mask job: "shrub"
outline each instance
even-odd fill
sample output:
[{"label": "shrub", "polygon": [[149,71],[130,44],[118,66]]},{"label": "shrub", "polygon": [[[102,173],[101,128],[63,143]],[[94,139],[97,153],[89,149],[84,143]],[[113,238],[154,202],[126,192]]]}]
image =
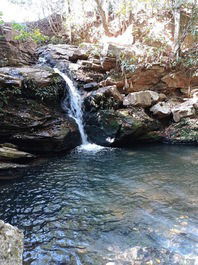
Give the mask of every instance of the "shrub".
[{"label": "shrub", "polygon": [[15,40],[27,41],[28,40],[33,40],[35,43],[40,44],[44,43],[49,40],[49,37],[41,33],[39,29],[30,30],[25,26],[21,24],[15,23],[13,23],[11,27],[19,33],[15,36]]}]

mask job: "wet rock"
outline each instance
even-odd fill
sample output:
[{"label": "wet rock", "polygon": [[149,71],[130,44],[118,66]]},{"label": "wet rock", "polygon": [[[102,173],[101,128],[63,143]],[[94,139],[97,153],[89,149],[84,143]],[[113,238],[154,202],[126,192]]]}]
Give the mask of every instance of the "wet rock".
[{"label": "wet rock", "polygon": [[100,145],[107,146],[129,146],[135,143],[146,142],[155,142],[159,141],[159,136],[158,131],[160,127],[159,122],[151,118],[145,113],[143,109],[139,108],[133,108],[129,109],[109,110],[100,110],[95,113],[91,113],[87,114],[85,120],[87,133],[91,141]]},{"label": "wet rock", "polygon": [[0,264],[3,265],[22,265],[23,243],[23,234],[20,230],[15,227],[14,227],[9,224],[5,223],[2,221],[0,221],[0,247],[1,245],[0,252]]},{"label": "wet rock", "polygon": [[73,120],[59,111],[34,100],[19,98],[17,98],[9,104],[4,107],[4,111],[0,113],[0,125],[1,129],[0,134],[1,140],[8,141],[17,144],[19,148],[25,151],[32,152],[56,152],[65,150],[69,150],[76,147],[80,142],[80,137],[77,126]]},{"label": "wet rock", "polygon": [[109,86],[107,87],[103,87],[97,90],[92,92],[86,97],[84,101],[84,105],[85,111],[95,111],[105,109],[117,109],[121,106],[123,98],[123,97],[119,92],[116,87],[117,86]]},{"label": "wet rock", "polygon": [[164,136],[167,142],[169,142],[178,144],[198,144],[198,119],[196,118],[182,118],[178,123],[174,123],[167,127],[164,132]]},{"label": "wet rock", "polygon": [[[0,86],[3,87],[0,102],[0,134],[1,142],[10,142],[18,145],[21,150],[29,152],[53,152],[65,150],[69,150],[77,146],[80,142],[80,137],[77,126],[73,120],[63,113],[60,108],[61,100],[65,92],[65,83],[63,79],[51,69],[36,66],[34,67],[23,67],[19,68],[7,67],[0,69],[0,74],[4,75],[7,77],[0,79]],[[17,80],[13,85],[12,79]]]},{"label": "wet rock", "polygon": [[153,106],[150,110],[153,114],[154,115],[158,118],[161,119],[167,117],[169,117],[170,116],[172,112],[171,109],[171,105],[169,103],[165,102],[159,102]]},{"label": "wet rock", "polygon": [[13,149],[17,149],[17,146],[13,144],[9,143],[2,143],[4,144],[0,144],[0,147],[4,148],[5,147],[12,148]]},{"label": "wet rock", "polygon": [[18,161],[16,160],[23,161],[28,161],[28,160],[30,161],[35,158],[35,156],[31,154],[26,152],[20,151],[15,148],[6,147],[4,146],[5,147],[0,147],[0,160],[7,161]]},{"label": "wet rock", "polygon": [[90,91],[98,89],[98,83],[96,82],[90,82],[92,83],[88,83],[83,86],[83,89],[86,91]]},{"label": "wet rock", "polygon": [[36,46],[37,46],[34,42],[29,40],[27,41],[17,41],[15,38],[16,34],[11,27],[7,26],[0,26],[0,37],[1,35],[0,42],[0,67],[9,66],[16,66],[29,65],[35,63],[37,59],[36,52]]},{"label": "wet rock", "polygon": [[64,88],[65,84],[62,78],[58,74],[54,73],[53,69],[46,67],[33,66],[31,67],[28,66],[24,67],[4,67],[0,68],[0,85],[2,88],[2,96],[0,99],[0,101],[4,101],[4,98],[12,98],[16,96],[21,97],[35,99],[39,100],[43,102],[52,104],[53,105],[59,104],[60,100],[64,93]]},{"label": "wet rock", "polygon": [[124,99],[123,104],[125,106],[134,106],[149,107],[158,101],[160,97],[159,98],[159,94],[153,91],[151,91],[147,90],[147,91],[136,92],[128,94]]},{"label": "wet rock", "polygon": [[52,45],[54,44],[49,44],[38,49],[38,54],[40,57],[45,59],[47,63],[49,63],[53,65],[60,61],[64,62],[65,61],[77,62],[79,60],[87,60],[88,58],[88,56],[86,50],[82,48],[72,45],[62,44]]},{"label": "wet rock", "polygon": [[27,171],[27,167],[28,168],[32,165],[28,164],[22,164],[10,162],[0,162],[0,180],[7,180],[19,178],[23,177]]}]

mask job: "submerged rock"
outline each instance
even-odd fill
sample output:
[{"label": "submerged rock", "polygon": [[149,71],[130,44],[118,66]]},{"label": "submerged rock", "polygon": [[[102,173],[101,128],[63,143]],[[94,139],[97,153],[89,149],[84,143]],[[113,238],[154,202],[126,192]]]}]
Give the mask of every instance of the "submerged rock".
[{"label": "submerged rock", "polygon": [[5,223],[2,221],[0,221],[0,264],[3,265],[22,265],[23,244],[23,234],[18,228],[14,227],[9,224]]},{"label": "submerged rock", "polygon": [[27,171],[27,167],[28,169],[30,165],[28,164],[20,164],[11,162],[0,162],[0,180],[7,180],[19,178],[23,177]]},{"label": "submerged rock", "polygon": [[157,121],[151,118],[145,113],[143,109],[139,108],[133,108],[131,109],[107,110],[101,110],[96,113],[90,113],[86,115],[86,130],[89,137],[91,141],[100,145],[109,146],[130,146],[131,144],[143,142],[154,142],[159,141],[160,137],[158,131],[160,128],[160,123]]}]

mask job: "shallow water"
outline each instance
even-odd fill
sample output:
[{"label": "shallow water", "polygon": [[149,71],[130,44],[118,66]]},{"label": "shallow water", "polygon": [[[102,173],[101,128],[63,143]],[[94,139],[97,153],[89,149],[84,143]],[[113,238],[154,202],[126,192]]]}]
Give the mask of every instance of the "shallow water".
[{"label": "shallow water", "polygon": [[46,164],[28,172],[24,178],[0,185],[0,219],[17,226],[25,232],[25,241],[24,264],[29,265],[87,265],[91,264],[95,265],[164,264],[168,265],[177,264],[198,264],[198,232],[197,228],[198,222],[197,199],[198,189],[198,156],[197,147],[175,146],[149,146],[130,149],[103,149],[96,152],[89,152],[85,150],[76,151],[63,157],[53,158]]}]

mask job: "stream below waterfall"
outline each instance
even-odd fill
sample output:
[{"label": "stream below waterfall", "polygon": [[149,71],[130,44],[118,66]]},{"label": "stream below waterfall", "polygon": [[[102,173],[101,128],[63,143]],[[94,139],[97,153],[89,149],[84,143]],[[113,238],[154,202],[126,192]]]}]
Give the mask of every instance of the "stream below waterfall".
[{"label": "stream below waterfall", "polygon": [[135,147],[131,149],[115,149],[105,148],[97,152],[89,152],[81,150],[76,150],[64,156],[52,158],[44,164],[28,171],[24,178],[2,183],[0,190],[0,219],[18,227],[24,231],[25,237],[24,265],[128,265],[132,264],[139,265],[154,264],[174,265],[193,265],[198,264],[197,256],[198,252],[198,232],[197,227],[198,221],[197,200],[198,186],[198,158],[197,147],[183,146],[159,146]]}]

